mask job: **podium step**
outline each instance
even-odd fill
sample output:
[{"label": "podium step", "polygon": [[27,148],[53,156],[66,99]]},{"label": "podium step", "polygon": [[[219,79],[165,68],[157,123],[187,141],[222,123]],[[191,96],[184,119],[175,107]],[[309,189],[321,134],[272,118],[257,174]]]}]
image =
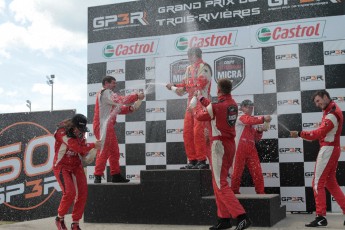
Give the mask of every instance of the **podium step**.
[{"label": "podium step", "polygon": [[[286,206],[280,205],[280,194],[236,194],[236,196],[240,202],[243,206],[253,223],[253,226],[262,227],[270,227],[286,217]],[[202,197],[204,204],[205,208],[214,209],[212,210],[216,211],[215,196],[208,196]]]},{"label": "podium step", "polygon": [[[114,183],[100,184],[88,184],[88,199],[84,214],[84,222],[111,223],[154,224],[189,225],[212,225],[217,221],[215,200],[214,200],[210,170],[146,170],[141,172],[141,183],[134,183],[118,184]],[[286,217],[285,206],[280,206],[280,200],[279,195],[270,194],[264,195],[246,195],[242,194],[237,197],[244,206],[253,222],[253,226],[271,226]]]}]

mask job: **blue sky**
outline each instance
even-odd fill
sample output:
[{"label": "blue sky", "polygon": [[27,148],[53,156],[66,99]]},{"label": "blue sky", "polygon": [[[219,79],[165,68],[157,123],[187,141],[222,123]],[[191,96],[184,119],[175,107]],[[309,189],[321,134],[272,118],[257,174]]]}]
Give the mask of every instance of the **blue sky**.
[{"label": "blue sky", "polygon": [[28,112],[30,108],[26,107],[26,99],[31,101],[32,112],[37,111],[49,111],[51,107],[51,87],[46,82],[46,76],[55,75],[54,92],[54,110],[76,109],[78,113],[86,114],[87,108],[87,7],[124,2],[129,0],[61,0],[57,1],[47,0],[0,0],[0,114],[9,113]]}]

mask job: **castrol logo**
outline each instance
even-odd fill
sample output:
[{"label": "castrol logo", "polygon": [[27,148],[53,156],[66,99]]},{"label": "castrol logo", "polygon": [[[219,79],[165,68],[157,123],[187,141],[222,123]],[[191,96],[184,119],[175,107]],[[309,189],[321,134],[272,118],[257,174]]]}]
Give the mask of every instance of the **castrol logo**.
[{"label": "castrol logo", "polygon": [[136,56],[140,57],[141,56],[148,56],[156,54],[158,45],[158,39],[154,39],[152,40],[136,41],[108,44],[103,47],[103,57],[110,59],[129,57]]},{"label": "castrol logo", "polygon": [[177,38],[175,42],[175,46],[178,51],[185,51],[189,49],[189,48],[196,47],[202,48],[203,50],[207,50],[226,47],[228,48],[234,46],[236,41],[237,31],[220,31],[222,32],[212,33],[207,33],[197,34],[186,36],[182,36]]},{"label": "castrol logo", "polygon": [[258,42],[263,43],[269,43],[280,42],[293,41],[309,39],[317,39],[323,37],[323,34],[325,25],[325,21],[311,21],[313,22],[297,23],[283,24],[263,27],[259,28],[257,32],[257,38]]}]

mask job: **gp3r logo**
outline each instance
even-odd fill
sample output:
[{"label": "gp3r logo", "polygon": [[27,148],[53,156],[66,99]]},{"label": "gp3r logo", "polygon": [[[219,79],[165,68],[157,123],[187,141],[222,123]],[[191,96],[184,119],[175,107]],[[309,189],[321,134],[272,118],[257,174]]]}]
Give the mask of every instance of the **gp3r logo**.
[{"label": "gp3r logo", "polygon": [[40,125],[32,122],[19,122],[8,126],[0,131],[0,206],[4,204],[10,208],[18,210],[30,210],[40,206],[50,199],[55,191],[61,191],[61,190],[52,172],[53,161],[54,157],[54,145],[55,141],[53,136],[47,129]]},{"label": "gp3r logo", "polygon": [[97,17],[93,19],[93,28],[96,29],[105,28],[113,26],[125,26],[137,24],[142,25],[148,25],[149,24],[146,18],[147,16],[146,12],[135,12],[131,13],[122,13],[120,14],[107,16]]},{"label": "gp3r logo", "polygon": [[285,197],[281,197],[281,201],[283,202],[292,203],[304,203],[304,197],[292,196],[289,196]]}]

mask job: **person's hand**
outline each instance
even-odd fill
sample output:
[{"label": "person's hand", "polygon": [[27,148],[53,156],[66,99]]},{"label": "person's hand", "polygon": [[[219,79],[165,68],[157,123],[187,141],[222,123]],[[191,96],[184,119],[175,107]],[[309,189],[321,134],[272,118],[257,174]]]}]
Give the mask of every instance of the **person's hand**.
[{"label": "person's hand", "polygon": [[142,104],[142,100],[138,99],[140,100],[135,101],[133,105],[131,106],[133,111],[134,111],[138,110],[141,104]]},{"label": "person's hand", "polygon": [[86,155],[82,157],[83,164],[92,164],[90,163],[94,162],[94,160],[97,154],[97,152],[96,148],[94,148],[90,150]]},{"label": "person's hand", "polygon": [[201,94],[200,90],[196,90],[193,95],[194,96],[198,98],[200,98],[202,96],[202,92]]},{"label": "person's hand", "polygon": [[141,93],[136,94],[138,95],[138,99],[141,100],[143,100],[145,97],[144,93],[141,92]]},{"label": "person's hand", "polygon": [[196,107],[197,103],[197,98],[195,95],[191,100],[189,104],[189,108],[193,109],[194,108]]},{"label": "person's hand", "polygon": [[180,87],[176,89],[176,94],[180,96],[182,96],[184,92],[184,89],[181,87]]},{"label": "person's hand", "polygon": [[298,131],[290,131],[290,136],[294,138],[300,137],[298,135]]},{"label": "person's hand", "polygon": [[268,130],[264,130],[264,127],[262,126],[258,126],[257,129],[257,131],[261,133],[261,132],[266,131]]},{"label": "person's hand", "polygon": [[272,119],[270,115],[265,115],[264,118],[265,123],[266,122],[270,122]]},{"label": "person's hand", "polygon": [[174,85],[170,83],[169,82],[166,86],[167,89],[170,90],[172,89],[170,88]]},{"label": "person's hand", "polygon": [[94,148],[98,150],[102,149],[101,148],[101,141],[99,140],[98,139],[95,143],[95,147]]}]

